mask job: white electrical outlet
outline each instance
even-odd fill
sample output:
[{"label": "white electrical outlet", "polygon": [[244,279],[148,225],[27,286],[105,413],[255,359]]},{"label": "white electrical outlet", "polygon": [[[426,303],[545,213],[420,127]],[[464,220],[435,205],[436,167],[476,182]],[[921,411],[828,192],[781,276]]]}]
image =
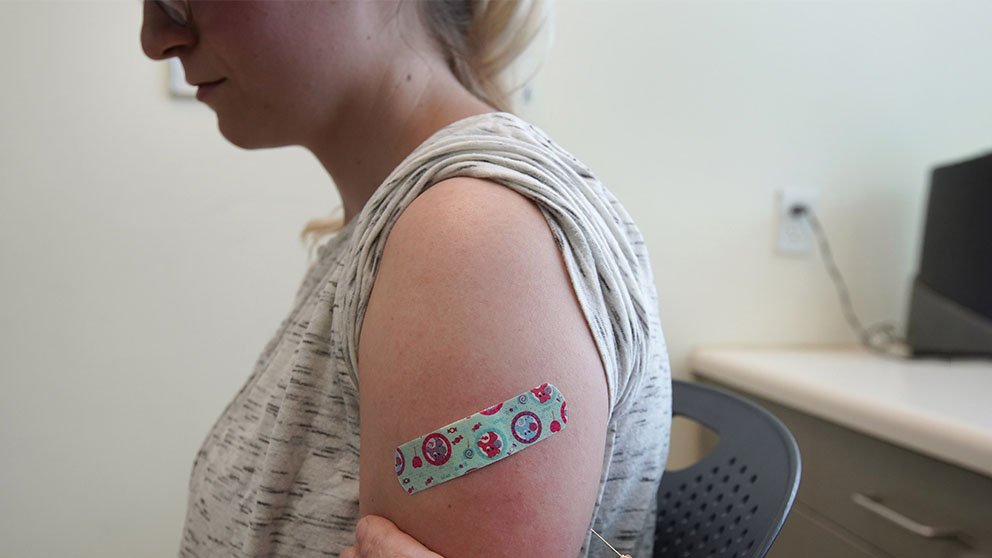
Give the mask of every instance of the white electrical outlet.
[{"label": "white electrical outlet", "polygon": [[777,252],[782,255],[791,256],[799,256],[808,254],[812,250],[814,238],[813,231],[810,224],[805,215],[795,215],[791,212],[794,207],[801,206],[815,211],[818,198],[818,191],[810,188],[785,188],[779,192],[778,217]]}]

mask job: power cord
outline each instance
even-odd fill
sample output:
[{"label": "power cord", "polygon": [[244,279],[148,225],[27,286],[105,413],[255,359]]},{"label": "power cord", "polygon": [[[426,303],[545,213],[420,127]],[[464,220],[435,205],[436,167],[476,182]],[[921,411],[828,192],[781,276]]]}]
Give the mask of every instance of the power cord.
[{"label": "power cord", "polygon": [[889,322],[881,322],[865,328],[855,312],[848,288],[834,260],[826,234],[814,211],[805,205],[793,205],[788,212],[794,217],[804,217],[810,225],[816,237],[826,269],[836,288],[845,319],[857,335],[860,343],[870,352],[883,356],[904,359],[912,354],[904,338],[898,335],[894,325]]}]

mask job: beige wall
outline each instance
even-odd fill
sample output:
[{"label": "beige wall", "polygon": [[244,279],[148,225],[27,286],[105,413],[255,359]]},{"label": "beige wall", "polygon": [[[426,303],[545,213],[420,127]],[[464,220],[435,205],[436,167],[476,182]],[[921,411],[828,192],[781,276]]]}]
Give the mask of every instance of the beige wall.
[{"label": "beige wall", "polygon": [[[304,221],[334,208],[339,198],[312,155],[298,148],[248,152],[225,143],[207,107],[167,97],[164,65],[145,60],[138,45],[140,5],[135,1],[18,2],[0,0],[0,148],[0,356],[0,536],[7,556],[175,556],[181,534],[189,469],[205,433],[244,380],[262,348],[284,317],[305,267],[305,254],[296,239]],[[992,47],[992,5],[984,1],[932,2],[750,1],[716,2],[560,2],[554,46],[534,86],[534,103],[522,112],[594,169],[635,215],[651,250],[675,374],[686,375],[686,355],[693,346],[710,343],[814,343],[852,340],[818,259],[781,259],[773,254],[774,192],[785,185],[819,188],[822,217],[863,318],[904,320],[908,284],[915,265],[927,176],[931,165],[992,147],[992,76],[984,68]]]}]

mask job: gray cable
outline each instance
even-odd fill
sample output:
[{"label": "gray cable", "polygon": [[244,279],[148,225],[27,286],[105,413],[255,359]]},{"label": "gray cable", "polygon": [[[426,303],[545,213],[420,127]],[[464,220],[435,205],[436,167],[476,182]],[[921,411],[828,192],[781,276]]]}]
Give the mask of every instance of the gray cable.
[{"label": "gray cable", "polygon": [[907,346],[905,340],[896,333],[895,325],[888,322],[881,322],[865,328],[856,314],[853,305],[848,288],[834,260],[827,236],[819,220],[811,208],[803,206],[793,206],[790,211],[795,216],[802,216],[806,218],[815,234],[826,269],[838,293],[845,319],[857,335],[860,343],[869,351],[880,355],[898,358],[906,358],[908,354]]}]

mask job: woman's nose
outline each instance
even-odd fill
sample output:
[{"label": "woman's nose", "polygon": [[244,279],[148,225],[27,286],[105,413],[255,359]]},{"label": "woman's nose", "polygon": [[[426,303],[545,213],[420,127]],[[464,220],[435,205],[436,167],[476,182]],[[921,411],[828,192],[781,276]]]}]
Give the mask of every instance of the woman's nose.
[{"label": "woman's nose", "polygon": [[178,55],[182,48],[191,46],[196,43],[196,36],[191,26],[183,27],[176,25],[153,1],[145,0],[143,4],[143,20],[140,35],[140,39],[143,51],[150,58],[156,60],[162,60]]}]

